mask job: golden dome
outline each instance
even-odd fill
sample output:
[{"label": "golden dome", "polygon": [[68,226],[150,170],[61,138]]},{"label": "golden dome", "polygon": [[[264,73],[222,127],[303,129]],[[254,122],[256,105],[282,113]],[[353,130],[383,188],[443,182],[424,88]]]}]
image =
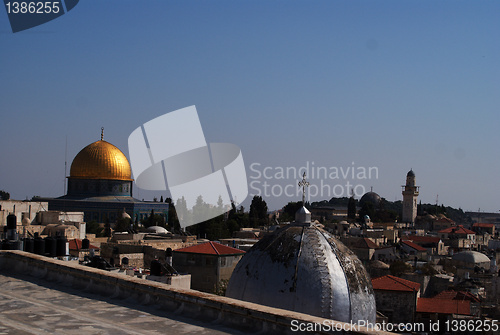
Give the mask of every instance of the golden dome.
[{"label": "golden dome", "polygon": [[70,178],[93,179],[131,180],[131,170],[130,165],[125,155],[115,146],[103,140],[100,140],[87,146],[78,153],[74,159],[71,166],[70,173]]}]

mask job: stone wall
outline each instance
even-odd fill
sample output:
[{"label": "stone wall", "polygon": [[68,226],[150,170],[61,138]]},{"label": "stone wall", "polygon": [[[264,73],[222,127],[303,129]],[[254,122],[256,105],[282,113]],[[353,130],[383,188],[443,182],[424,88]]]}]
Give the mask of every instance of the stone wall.
[{"label": "stone wall", "polygon": [[417,297],[414,292],[395,291],[381,290],[374,290],[375,294],[377,310],[388,317],[390,323],[413,323],[416,310]]},{"label": "stone wall", "polygon": [[[273,308],[192,290],[179,289],[171,288],[167,285],[138,278],[117,274],[72,263],[53,259],[20,251],[0,251],[0,271],[4,273],[19,273],[48,281],[55,281],[64,285],[94,293],[114,299],[132,298],[143,304],[156,304],[165,314],[172,313],[180,314],[192,319],[201,319],[226,326],[235,329],[255,332],[277,334],[292,334],[291,328],[292,322],[312,324],[324,324],[324,319],[300,313]],[[335,332],[337,334],[389,334],[391,333],[372,331],[359,326],[353,331],[351,325],[331,320],[327,320],[332,327],[344,327],[347,331]],[[333,332],[316,331],[320,334],[333,334]]]}]

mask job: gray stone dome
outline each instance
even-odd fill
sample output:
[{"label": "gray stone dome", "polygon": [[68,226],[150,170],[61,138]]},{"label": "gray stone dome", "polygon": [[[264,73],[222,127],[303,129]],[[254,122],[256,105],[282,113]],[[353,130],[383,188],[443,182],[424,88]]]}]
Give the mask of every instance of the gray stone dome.
[{"label": "gray stone dome", "polygon": [[490,259],[485,255],[479,252],[473,251],[463,251],[453,255],[452,258],[453,260],[467,263],[476,264],[485,263],[489,263]]},{"label": "gray stone dome", "polygon": [[361,198],[359,202],[361,207],[365,202],[369,202],[372,203],[375,208],[377,208],[381,201],[381,197],[376,193],[371,191],[366,193],[361,197]]},{"label": "gray stone dome", "polygon": [[335,320],[346,322],[364,320],[374,323],[376,316],[375,300],[370,278],[360,261],[348,248],[327,232],[315,226],[293,224],[281,228],[271,235],[266,236],[252,247],[238,263],[231,277],[226,293],[228,297]]},{"label": "gray stone dome", "polygon": [[415,177],[415,174],[412,169],[407,173],[407,177]]}]

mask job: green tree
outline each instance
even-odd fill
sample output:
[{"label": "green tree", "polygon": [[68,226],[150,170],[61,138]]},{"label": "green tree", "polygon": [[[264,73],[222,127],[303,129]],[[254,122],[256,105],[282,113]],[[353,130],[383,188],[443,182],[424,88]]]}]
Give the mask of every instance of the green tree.
[{"label": "green tree", "polygon": [[356,201],[352,195],[349,199],[348,206],[348,215],[347,215],[349,219],[355,219],[356,217]]},{"label": "green tree", "polygon": [[111,228],[109,218],[106,218],[104,226],[104,237],[111,237]]},{"label": "green tree", "polygon": [[364,220],[365,215],[368,215],[372,221],[375,217],[375,209],[373,203],[367,201],[365,202],[364,202],[359,212],[359,220],[363,222]]},{"label": "green tree", "polygon": [[166,228],[166,224],[164,216],[159,214],[155,214],[154,210],[152,208],[150,215],[142,220],[141,222],[143,226],[147,228],[153,226],[158,226]]},{"label": "green tree", "polygon": [[115,227],[115,231],[118,232],[128,232],[131,228],[132,221],[130,218],[126,218],[120,217],[117,221]]},{"label": "green tree", "polygon": [[389,269],[391,274],[395,276],[399,276],[403,274],[404,273],[411,272],[412,270],[412,266],[409,264],[401,260],[397,260],[399,261],[396,261],[391,264]]},{"label": "green tree", "polygon": [[191,214],[193,214],[189,212],[187,208],[187,203],[184,197],[184,196],[181,198],[177,199],[175,206],[176,214],[179,220],[180,221],[187,222],[191,222]]},{"label": "green tree", "polygon": [[221,279],[214,289],[214,294],[221,296],[225,296],[225,295],[229,281],[228,279]]},{"label": "green tree", "polygon": [[177,214],[176,209],[173,203],[171,198],[166,198],[164,202],[169,204],[168,215],[168,224],[171,228],[172,232],[179,232],[181,229],[180,223]]},{"label": "green tree", "polygon": [[89,234],[95,234],[97,238],[98,237],[103,237],[104,235],[104,229],[99,223],[94,220],[93,220],[86,223],[86,233]]},{"label": "green tree", "polygon": [[250,224],[252,227],[256,227],[269,224],[269,218],[267,213],[268,209],[267,204],[262,198],[261,196],[254,196],[251,203],[250,207],[249,216]]},{"label": "green tree", "polygon": [[7,192],[3,190],[0,190],[0,200],[9,200],[10,198],[10,194]]},{"label": "green tree", "polygon": [[302,201],[298,201],[300,202],[289,202],[283,209],[282,214],[280,217],[280,221],[283,222],[291,222],[295,220],[295,215],[296,211],[302,207]]},{"label": "green tree", "polygon": [[432,276],[438,274],[438,272],[431,264],[427,263],[420,268],[420,270],[424,275],[428,275]]}]

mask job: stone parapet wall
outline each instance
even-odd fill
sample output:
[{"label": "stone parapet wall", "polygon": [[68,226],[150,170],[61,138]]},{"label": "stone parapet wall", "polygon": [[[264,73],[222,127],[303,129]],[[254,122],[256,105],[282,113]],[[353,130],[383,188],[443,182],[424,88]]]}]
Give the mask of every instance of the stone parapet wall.
[{"label": "stone parapet wall", "polygon": [[[193,319],[220,324],[239,330],[246,331],[277,334],[298,333],[291,331],[291,324],[325,324],[325,319],[300,313],[273,308],[192,290],[172,288],[165,284],[122,275],[88,267],[73,263],[49,258],[20,251],[0,251],[0,273],[18,273],[50,281],[58,282],[63,285],[117,299],[134,298],[138,303],[158,305],[168,314],[173,312]],[[390,334],[386,332],[371,331],[365,328],[357,326],[355,331],[334,332],[337,334]],[[327,325],[338,325],[338,328],[351,329],[352,325],[342,323],[331,320],[326,320]],[[326,334],[333,332],[317,331]]]}]

